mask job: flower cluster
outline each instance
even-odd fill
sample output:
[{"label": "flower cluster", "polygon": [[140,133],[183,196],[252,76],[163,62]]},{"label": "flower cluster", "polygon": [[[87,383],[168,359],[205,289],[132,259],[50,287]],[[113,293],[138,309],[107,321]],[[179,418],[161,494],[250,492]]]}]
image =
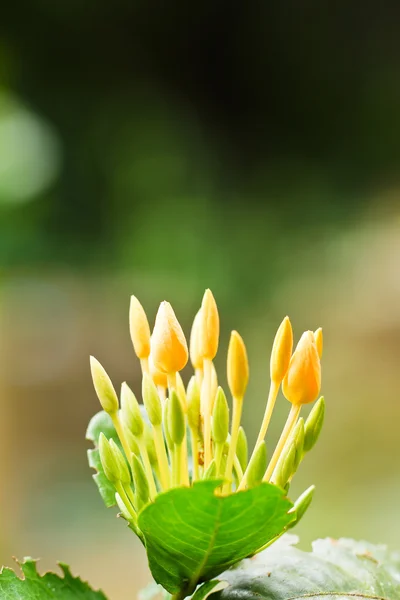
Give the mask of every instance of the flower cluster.
[{"label": "flower cluster", "polygon": [[[91,369],[95,389],[103,409],[110,415],[121,445],[101,434],[99,440],[100,458],[105,475],[115,488],[115,497],[122,514],[140,537],[137,514],[159,494],[177,486],[190,486],[196,481],[213,478],[222,481],[218,493],[226,495],[269,482],[287,490],[303,457],[316,443],[322,426],[324,414],[324,401],[321,397],[311,411],[306,421],[299,416],[302,406],[318,399],[321,383],[322,329],[304,332],[293,352],[293,333],[289,318],[285,317],[277,332],[273,343],[270,362],[270,386],[265,412],[253,451],[249,460],[246,435],[240,423],[249,374],[249,368],[245,344],[238,332],[232,330],[227,357],[227,379],[232,402],[232,415],[224,391],[219,384],[213,361],[218,351],[219,337],[219,315],[215,300],[210,290],[206,290],[191,330],[189,349],[182,329],[170,304],[164,301],[159,308],[152,334],[144,309],[136,297],[132,296],[130,308],[130,332],[134,350],[141,363],[143,411],[131,389],[123,382],[119,400],[109,376],[97,360],[91,356]],[[265,439],[280,387],[291,406],[287,420],[275,449],[268,462]],[[311,487],[296,503],[297,515],[301,515],[310,503],[313,491]],[[180,374],[190,358],[195,373],[185,387]]]}]

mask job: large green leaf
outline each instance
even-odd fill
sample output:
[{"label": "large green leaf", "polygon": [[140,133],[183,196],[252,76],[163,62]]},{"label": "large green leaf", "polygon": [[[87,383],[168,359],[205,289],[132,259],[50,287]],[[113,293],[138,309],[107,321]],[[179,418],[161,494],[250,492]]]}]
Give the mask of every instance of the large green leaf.
[{"label": "large green leaf", "polygon": [[61,577],[53,573],[47,573],[42,576],[38,574],[35,561],[29,558],[20,564],[24,578],[20,579],[13,570],[7,568],[3,568],[0,573],[0,600],[106,600],[105,595],[100,591],[94,591],[89,587],[87,583],[78,578],[73,577],[67,565],[59,564],[65,577]]},{"label": "large green leaf", "polygon": [[337,599],[366,598],[377,600],[400,600],[400,565],[399,556],[391,554],[382,546],[375,546],[366,542],[357,542],[347,539],[326,539],[314,541],[312,552],[303,552],[292,545],[297,540],[296,536],[287,535],[254,558],[242,561],[236,568],[227,571],[220,576],[220,581],[226,581],[230,584],[220,593],[213,595],[213,600],[292,600],[311,597],[315,600],[325,600],[326,596]]},{"label": "large green leaf", "polygon": [[156,582],[160,584],[171,593],[181,592],[183,595],[192,593],[198,583],[211,579],[238,561],[254,553],[282,532],[295,516],[287,511],[293,506],[280,488],[266,483],[252,489],[223,497],[214,493],[216,489],[221,483],[217,481],[203,481],[194,484],[192,488],[176,488],[160,495],[139,514],[139,526],[144,534],[150,569]]},{"label": "large green leaf", "polygon": [[90,440],[94,444],[94,448],[88,450],[88,458],[89,466],[96,470],[96,472],[93,477],[98,487],[101,496],[106,506],[111,507],[116,505],[115,496],[115,488],[109,481],[105,475],[100,459],[98,447],[99,433],[103,433],[107,439],[113,439],[121,448],[119,440],[110,416],[105,411],[101,411],[94,415],[89,424],[86,434],[86,439]]}]

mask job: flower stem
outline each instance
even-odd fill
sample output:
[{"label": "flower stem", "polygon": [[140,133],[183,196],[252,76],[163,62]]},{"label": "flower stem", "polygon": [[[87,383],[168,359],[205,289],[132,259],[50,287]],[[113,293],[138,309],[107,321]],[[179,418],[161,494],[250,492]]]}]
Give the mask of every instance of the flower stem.
[{"label": "flower stem", "polygon": [[193,466],[192,481],[197,481],[199,478],[199,465],[198,454],[199,450],[198,445],[198,441],[196,433],[192,430],[191,431],[191,442],[192,454]]},{"label": "flower stem", "polygon": [[211,366],[211,360],[207,359],[204,359],[204,373],[201,391],[201,408],[203,416],[204,426],[204,468],[206,471],[212,459],[211,440]]},{"label": "flower stem", "polygon": [[236,449],[239,429],[240,425],[243,402],[243,398],[233,398],[233,411],[232,416],[231,437],[228,454],[225,475],[227,482],[223,488],[224,492],[227,493],[231,489],[232,471],[233,466],[234,458],[236,454]]},{"label": "flower stem", "polygon": [[169,464],[162,429],[162,425],[158,425],[153,427],[154,435],[154,440],[160,474],[160,482],[161,486],[164,491],[170,488],[171,478]]},{"label": "flower stem", "polygon": [[287,440],[288,439],[296,424],[297,419],[301,409],[301,405],[292,405],[285,425],[279,440],[269,464],[263,479],[264,482],[270,480]]},{"label": "flower stem", "polygon": [[119,413],[117,412],[110,415],[115,429],[122,446],[127,459],[129,465],[131,466],[131,451],[128,443],[119,417]]},{"label": "flower stem", "polygon": [[153,499],[157,495],[157,491],[156,487],[153,473],[150,461],[148,455],[146,444],[143,436],[137,438],[138,443],[142,459],[144,468],[148,482],[149,486],[150,498]]}]

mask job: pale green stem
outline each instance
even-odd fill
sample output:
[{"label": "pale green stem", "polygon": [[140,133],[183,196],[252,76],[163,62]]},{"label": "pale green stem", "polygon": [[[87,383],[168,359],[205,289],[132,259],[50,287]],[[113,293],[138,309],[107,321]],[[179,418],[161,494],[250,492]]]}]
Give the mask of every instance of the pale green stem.
[{"label": "pale green stem", "polygon": [[187,444],[186,421],[186,416],[185,418],[185,431],[183,440],[181,446],[181,472],[182,484],[188,486],[190,485],[189,476],[188,459],[187,448]]},{"label": "pale green stem", "polygon": [[236,473],[238,483],[239,482],[242,480],[243,476],[243,471],[239,460],[237,456],[238,455],[235,455],[233,465],[235,471]]},{"label": "pale green stem", "polygon": [[146,373],[148,374],[149,372],[149,365],[148,358],[142,358],[141,360],[140,358],[141,369],[143,374]]},{"label": "pale green stem", "polygon": [[224,485],[223,489],[224,493],[228,493],[231,489],[232,481],[232,471],[234,459],[236,455],[236,449],[239,429],[240,425],[243,402],[243,398],[233,398],[233,409],[231,431],[231,437],[228,454],[225,475],[225,479],[228,481]]},{"label": "pale green stem", "polygon": [[137,515],[135,510],[128,497],[124,487],[121,482],[122,481],[118,481],[116,482],[115,483],[115,487],[122,500],[132,519],[132,521],[137,527]]},{"label": "pale green stem", "polygon": [[137,439],[142,459],[144,468],[148,482],[149,486],[150,498],[153,499],[157,494],[157,492],[153,473],[150,461],[148,455],[146,444],[143,435],[137,438]]},{"label": "pale green stem", "polygon": [[171,481],[171,477],[168,459],[162,429],[162,425],[158,425],[153,427],[154,435],[154,440],[155,446],[158,462],[160,477],[160,482],[161,486],[164,491],[169,489]]},{"label": "pale green stem", "polygon": [[211,438],[211,364],[211,360],[207,359],[204,359],[204,373],[201,391],[201,408],[203,415],[204,439],[204,469],[206,471],[212,459]]},{"label": "pale green stem", "polygon": [[115,429],[122,446],[130,467],[132,463],[131,458],[132,453],[126,438],[119,416],[118,411],[110,415]]},{"label": "pale green stem", "polygon": [[301,405],[292,405],[285,425],[279,440],[262,481],[270,481],[278,461],[289,437],[294,428],[301,409]]},{"label": "pale green stem", "polygon": [[174,444],[174,447],[172,455],[173,457],[173,474],[172,472],[173,480],[173,486],[181,486],[181,467],[182,463],[181,454],[181,450],[182,444]]},{"label": "pale green stem", "polygon": [[191,444],[192,454],[193,466],[192,481],[196,481],[199,480],[199,467],[198,454],[199,450],[198,445],[198,441],[197,436],[195,431],[191,430]]},{"label": "pale green stem", "polygon": [[224,447],[225,444],[223,442],[222,444],[218,443],[219,444],[215,444],[215,455],[216,469],[217,477],[219,476],[223,476],[223,474],[221,471],[221,465]]}]

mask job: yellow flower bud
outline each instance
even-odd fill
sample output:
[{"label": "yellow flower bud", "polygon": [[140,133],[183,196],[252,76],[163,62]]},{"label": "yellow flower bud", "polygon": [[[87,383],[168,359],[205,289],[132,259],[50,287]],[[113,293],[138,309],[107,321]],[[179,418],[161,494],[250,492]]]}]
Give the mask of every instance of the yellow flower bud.
[{"label": "yellow flower bud", "polygon": [[147,359],[150,353],[150,330],[148,321],[144,310],[138,299],[132,294],[130,303],[129,320],[131,338],[136,355],[140,359]]},{"label": "yellow flower bud", "polygon": [[313,402],[319,395],[321,384],[321,366],[313,332],[307,331],[301,337],[290,361],[288,370],[283,381],[282,390],[286,398],[294,405],[300,405]]},{"label": "yellow flower bud", "polygon": [[151,341],[151,352],[154,365],[156,369],[165,373],[174,373],[183,369],[188,361],[188,350],[185,337],[181,327],[170,304],[164,300],[160,305],[157,315]]},{"label": "yellow flower bud", "polygon": [[288,369],[293,347],[293,336],[292,327],[288,316],[286,316],[279,327],[274,339],[270,362],[270,372],[271,380],[276,383],[280,383],[285,376]]},{"label": "yellow flower bud", "polygon": [[314,336],[317,349],[320,360],[322,358],[323,350],[323,333],[322,328],[318,328],[314,333]]},{"label": "yellow flower bud", "polygon": [[192,365],[194,369],[203,369],[203,357],[201,353],[201,329],[202,321],[201,308],[197,313],[194,319],[191,331],[190,338],[190,357]]},{"label": "yellow flower bud", "polygon": [[245,391],[248,383],[249,375],[249,369],[246,348],[242,338],[236,331],[232,331],[228,349],[227,370],[228,383],[231,393],[234,398],[240,399],[244,397]]},{"label": "yellow flower bud", "polygon": [[219,316],[217,306],[213,294],[208,288],[203,297],[202,304],[200,312],[201,316],[200,339],[200,351],[203,358],[213,360],[217,353],[219,340]]},{"label": "yellow flower bud", "polygon": [[168,386],[168,381],[167,374],[158,370],[154,365],[154,362],[151,354],[150,353],[149,360],[149,371],[153,381],[157,387],[167,388]]},{"label": "yellow flower bud", "polygon": [[103,410],[109,414],[114,414],[118,411],[119,405],[118,398],[110,378],[98,360],[91,356],[90,359],[90,364],[92,377],[95,390]]}]

